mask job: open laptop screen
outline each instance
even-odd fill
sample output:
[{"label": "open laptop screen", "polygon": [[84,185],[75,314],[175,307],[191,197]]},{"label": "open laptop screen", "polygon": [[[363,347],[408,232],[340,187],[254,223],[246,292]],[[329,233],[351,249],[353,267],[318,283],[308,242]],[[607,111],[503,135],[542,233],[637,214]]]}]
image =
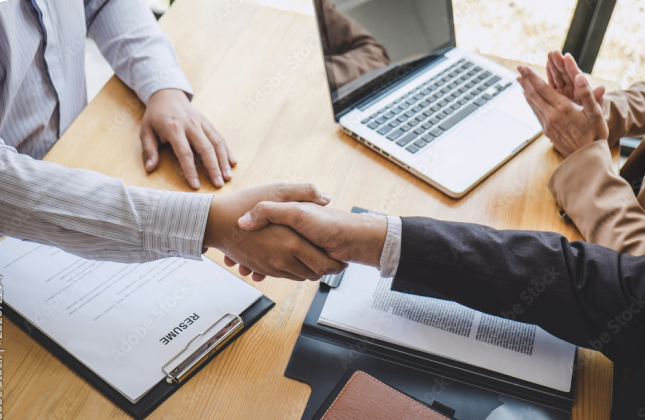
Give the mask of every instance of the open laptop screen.
[{"label": "open laptop screen", "polygon": [[452,17],[452,5],[450,0],[314,0],[323,49],[327,75],[336,120],[359,102],[374,93],[381,91],[414,73],[420,68],[441,56],[445,51],[455,47],[454,27]]}]

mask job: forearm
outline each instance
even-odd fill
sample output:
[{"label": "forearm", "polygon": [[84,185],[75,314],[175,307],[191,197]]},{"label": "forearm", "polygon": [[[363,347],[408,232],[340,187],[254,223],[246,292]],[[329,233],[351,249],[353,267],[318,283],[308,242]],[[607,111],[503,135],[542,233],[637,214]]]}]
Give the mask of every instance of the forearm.
[{"label": "forearm", "polygon": [[618,175],[612,160],[610,151],[605,141],[597,141],[580,149],[563,161],[553,174],[548,185],[559,206],[563,208],[587,241],[613,249],[617,251],[634,255],[645,255],[645,212],[638,202],[630,185]]},{"label": "forearm", "polygon": [[[640,308],[645,302],[645,259],[620,254],[606,248],[582,242],[569,243],[563,236],[553,233],[517,231],[498,231],[484,226],[446,222],[417,218],[403,218],[403,238],[400,263],[393,285],[393,290],[455,301],[483,312],[537,325],[558,337],[580,346],[589,347],[605,337],[601,351],[613,360],[632,366],[641,361],[645,352],[645,315]],[[621,326],[616,319],[628,313],[629,321]]]},{"label": "forearm", "polygon": [[125,186],[123,181],[85,170],[69,169],[52,163],[34,160],[25,155],[21,155],[0,142],[0,234],[53,246],[88,259],[105,260],[131,263],[148,261],[168,257],[201,258],[203,237],[212,196],[208,195],[174,192],[165,192]]},{"label": "forearm", "polygon": [[146,104],[152,94],[162,89],[172,88],[182,90],[191,96],[193,92],[191,87],[180,67],[168,36],[162,33],[152,13],[143,0],[85,0],[88,34],[94,39],[101,51],[120,79],[136,92],[140,99]]},{"label": "forearm", "polygon": [[611,147],[618,142],[621,137],[640,136],[645,135],[645,83],[638,83],[625,90],[611,92],[605,95],[603,106],[603,110],[608,122],[609,132],[609,143]]}]

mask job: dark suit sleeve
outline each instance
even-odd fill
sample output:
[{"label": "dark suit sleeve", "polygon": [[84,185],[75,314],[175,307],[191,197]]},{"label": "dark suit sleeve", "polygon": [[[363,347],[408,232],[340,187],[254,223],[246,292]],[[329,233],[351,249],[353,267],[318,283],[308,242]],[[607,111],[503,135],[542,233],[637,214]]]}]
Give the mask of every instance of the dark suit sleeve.
[{"label": "dark suit sleeve", "polygon": [[583,347],[598,349],[612,360],[628,366],[639,366],[645,357],[645,257],[635,257],[585,242],[570,242],[563,236],[555,233],[523,231],[500,231],[480,225],[445,222],[424,218],[402,218],[401,260],[392,287],[396,291],[450,300],[489,314],[537,325],[559,338]]}]

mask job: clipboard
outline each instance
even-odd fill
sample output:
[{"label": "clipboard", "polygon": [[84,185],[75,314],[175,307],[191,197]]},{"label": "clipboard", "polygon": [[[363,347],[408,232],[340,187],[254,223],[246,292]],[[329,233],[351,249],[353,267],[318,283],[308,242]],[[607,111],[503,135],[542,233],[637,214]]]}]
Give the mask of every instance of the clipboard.
[{"label": "clipboard", "polygon": [[[264,316],[275,304],[271,299],[263,296],[238,316],[230,314],[234,319],[218,331],[211,331],[221,318],[208,328],[195,336],[184,349],[168,361],[165,365],[160,367],[166,374],[166,379],[161,381],[148,392],[136,404],[130,401],[90,369],[82,363],[35,326],[24,318],[7,303],[3,301],[3,313],[20,328],[107,397],[114,403],[128,414],[136,419],[142,419],[150,414],[185,383],[196,374],[211,360]],[[204,335],[211,335],[211,339],[191,353],[185,354],[191,342]],[[171,362],[184,357],[183,361],[171,371],[166,369]]]},{"label": "clipboard", "polygon": [[[321,283],[308,312],[284,374],[288,377],[307,383],[313,388],[302,419],[307,420],[317,419],[316,415],[334,389],[348,371],[362,370],[395,388],[429,405],[436,403],[455,411],[455,418],[478,420],[493,418],[495,410],[504,410],[507,418],[522,418],[522,412],[543,413],[540,419],[567,420],[571,419],[575,390],[575,370],[569,392],[563,392],[457,361],[319,324],[318,320],[331,288],[341,283],[342,276],[326,280],[333,285]],[[365,209],[353,208],[353,213],[369,213]]]}]

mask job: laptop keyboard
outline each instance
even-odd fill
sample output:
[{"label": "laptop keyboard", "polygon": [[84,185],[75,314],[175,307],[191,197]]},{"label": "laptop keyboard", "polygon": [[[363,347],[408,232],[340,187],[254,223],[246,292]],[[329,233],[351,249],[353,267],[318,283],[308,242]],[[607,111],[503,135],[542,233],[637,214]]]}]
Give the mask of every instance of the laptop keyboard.
[{"label": "laptop keyboard", "polygon": [[362,121],[361,123],[414,154],[422,149],[512,84],[498,76],[464,59],[462,59],[434,77],[394,101]]}]

